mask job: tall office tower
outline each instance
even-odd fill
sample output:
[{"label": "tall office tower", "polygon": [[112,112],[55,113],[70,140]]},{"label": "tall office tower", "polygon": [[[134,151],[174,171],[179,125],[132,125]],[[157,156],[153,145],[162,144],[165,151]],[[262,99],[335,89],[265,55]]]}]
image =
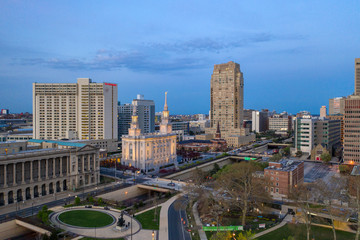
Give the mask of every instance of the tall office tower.
[{"label": "tall office tower", "polygon": [[344,114],[344,109],[345,99],[347,98],[343,97],[335,97],[337,98],[329,99],[329,115]]},{"label": "tall office tower", "polygon": [[132,104],[126,103],[127,104],[118,105],[118,140],[120,141],[122,136],[128,134],[128,129],[129,131],[130,125],[132,120],[133,106]]},{"label": "tall office tower", "polygon": [[211,93],[210,114],[211,118],[210,127],[214,129],[215,134],[217,125],[219,121],[221,133],[226,136],[228,132],[234,129],[239,129],[242,127],[243,117],[243,103],[244,105],[243,93],[244,83],[243,74],[240,70],[240,65],[231,61],[227,63],[215,65],[211,79]]},{"label": "tall office tower", "polygon": [[93,82],[88,78],[78,78],[77,83],[33,83],[33,139],[45,139],[49,140],[58,139],[117,139],[118,135],[117,108],[117,85],[109,83],[97,83]]},{"label": "tall office tower", "polygon": [[322,106],[320,109],[320,117],[322,118],[326,118],[327,114],[327,110],[326,106]]},{"label": "tall office tower", "polygon": [[353,164],[360,165],[360,151],[359,153],[360,145],[360,131],[359,133],[360,125],[360,96],[356,95],[350,95],[345,101],[344,129],[344,134],[343,155],[343,159],[345,164]]},{"label": "tall office tower", "polygon": [[118,134],[118,139],[121,140],[121,135],[127,135],[132,121],[133,109],[135,108],[138,119],[138,123],[142,133],[150,133],[155,132],[155,104],[153,100],[145,100],[143,95],[138,94],[136,99],[133,100],[131,104],[124,104],[118,106],[118,124],[119,129]]},{"label": "tall office tower", "polygon": [[355,95],[360,95],[360,58],[356,58],[355,61],[355,92],[354,90]]},{"label": "tall office tower", "polygon": [[138,94],[136,99],[133,100],[132,105],[136,108],[138,117],[139,117],[139,126],[143,134],[144,133],[150,133],[155,132],[155,104],[153,100],[145,100],[143,95]]}]

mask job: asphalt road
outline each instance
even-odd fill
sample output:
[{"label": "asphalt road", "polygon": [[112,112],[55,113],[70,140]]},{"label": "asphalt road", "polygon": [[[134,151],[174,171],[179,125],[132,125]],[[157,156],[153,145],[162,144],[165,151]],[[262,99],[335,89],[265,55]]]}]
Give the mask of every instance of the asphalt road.
[{"label": "asphalt road", "polygon": [[169,207],[168,214],[168,225],[169,239],[174,240],[191,240],[191,238],[190,233],[186,230],[188,225],[188,222],[185,209],[188,202],[189,201],[185,198],[181,198],[177,200]]},{"label": "asphalt road", "polygon": [[[57,206],[68,204],[74,202],[75,196],[70,196],[72,197],[68,197],[61,199],[56,200],[39,205],[22,209],[18,209],[18,211],[14,211],[9,213],[0,215],[0,223],[6,221],[13,219],[17,216],[24,217],[28,217],[38,213],[37,212],[45,205],[49,208],[51,208]],[[85,198],[89,195],[93,195],[93,196],[101,194],[112,191],[129,186],[129,184],[118,184],[120,185],[115,185],[96,190],[89,192],[82,193],[81,190],[77,196],[81,199]],[[18,203],[13,203],[16,204]]]}]

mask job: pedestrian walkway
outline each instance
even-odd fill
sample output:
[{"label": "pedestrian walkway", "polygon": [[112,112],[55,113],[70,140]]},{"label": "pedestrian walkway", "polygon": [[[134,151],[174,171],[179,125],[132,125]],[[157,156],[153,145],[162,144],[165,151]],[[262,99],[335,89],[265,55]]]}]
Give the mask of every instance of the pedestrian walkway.
[{"label": "pedestrian walkway", "polygon": [[199,215],[197,208],[198,204],[197,202],[193,205],[192,209],[196,224],[196,225],[198,228],[199,235],[201,240],[207,240],[206,234],[205,233],[202,228],[203,225],[202,225]]},{"label": "pedestrian walkway", "polygon": [[[139,232],[141,228],[141,224],[135,219],[133,219],[129,216],[125,214],[123,216],[126,223],[131,223],[131,227],[121,230],[116,228],[117,224],[117,220],[120,216],[121,212],[114,209],[106,210],[100,207],[94,207],[90,209],[87,209],[83,207],[77,207],[73,208],[68,208],[58,212],[56,212],[50,216],[51,223],[61,229],[83,236],[97,238],[117,238],[130,236],[132,232],[134,234]],[[77,210],[96,211],[102,212],[112,216],[114,221],[110,225],[103,227],[96,228],[92,228],[73,226],[64,223],[59,220],[58,216],[63,213],[69,211],[73,210]],[[150,235],[151,238],[151,232]]]},{"label": "pedestrian walkway", "polygon": [[263,231],[259,233],[254,235],[253,238],[254,239],[258,238],[259,237],[267,234],[282,227],[288,223],[293,221],[292,220],[293,216],[290,214],[288,214],[282,221],[281,223],[273,227]]},{"label": "pedestrian walkway", "polygon": [[160,213],[160,218],[159,235],[159,239],[162,240],[167,240],[169,239],[168,226],[168,212],[170,205],[180,197],[181,197],[181,194],[179,194],[175,196],[169,199],[169,200],[162,204],[162,207]]}]

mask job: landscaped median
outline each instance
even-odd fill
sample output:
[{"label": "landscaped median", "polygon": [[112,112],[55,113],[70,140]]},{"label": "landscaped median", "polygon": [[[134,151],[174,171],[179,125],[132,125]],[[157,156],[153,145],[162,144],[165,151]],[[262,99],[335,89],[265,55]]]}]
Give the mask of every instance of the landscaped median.
[{"label": "landscaped median", "polygon": [[103,212],[91,210],[71,210],[60,214],[59,216],[59,220],[64,223],[70,225],[80,227],[97,228],[106,226],[111,224],[114,222],[114,218],[108,214]]},{"label": "landscaped median", "polygon": [[157,207],[147,211],[135,216],[135,220],[136,219],[141,223],[142,227],[142,229],[155,230],[159,230],[159,223],[160,213],[161,207]]}]

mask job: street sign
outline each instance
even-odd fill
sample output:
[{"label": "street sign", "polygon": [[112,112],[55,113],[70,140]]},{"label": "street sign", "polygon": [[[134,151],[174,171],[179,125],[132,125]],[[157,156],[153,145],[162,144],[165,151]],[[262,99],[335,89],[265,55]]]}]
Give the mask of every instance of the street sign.
[{"label": "street sign", "polygon": [[203,231],[241,231],[243,230],[243,226],[218,226],[220,227],[214,226],[203,226]]}]

